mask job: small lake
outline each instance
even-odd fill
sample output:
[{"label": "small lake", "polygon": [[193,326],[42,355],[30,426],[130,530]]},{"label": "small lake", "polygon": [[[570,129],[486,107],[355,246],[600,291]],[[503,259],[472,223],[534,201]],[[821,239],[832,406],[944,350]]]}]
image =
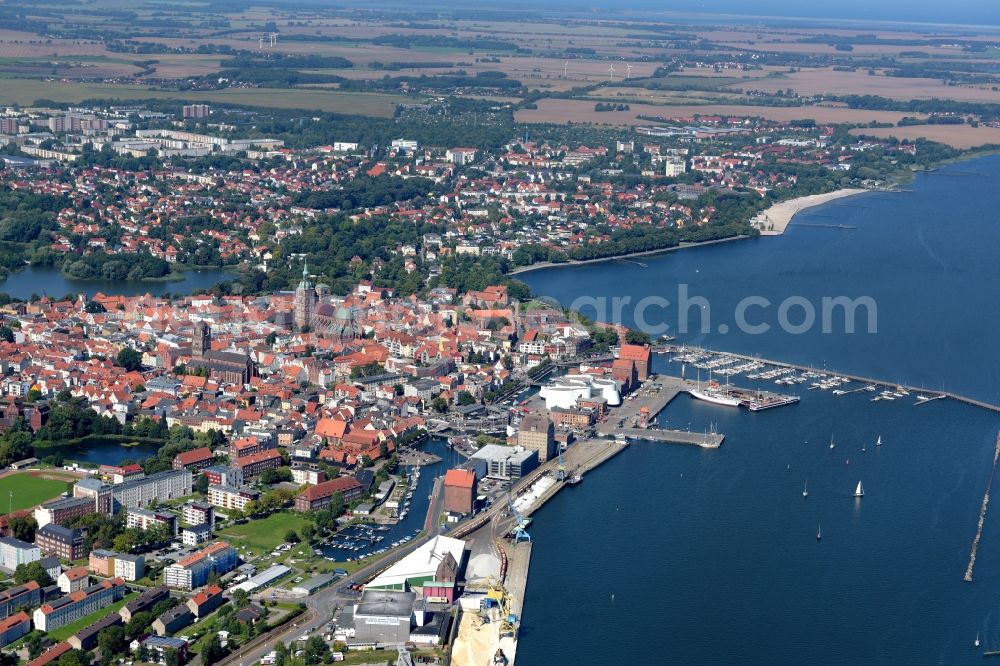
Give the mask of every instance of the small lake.
[{"label": "small lake", "polygon": [[158,451],[158,447],[152,444],[140,444],[133,446],[124,446],[115,442],[105,442],[97,443],[89,442],[85,445],[75,446],[61,446],[36,450],[36,455],[41,458],[56,453],[61,454],[66,461],[70,461],[98,465],[117,465],[123,460],[133,460],[138,462],[156,455]]},{"label": "small lake", "polygon": [[185,271],[183,281],[121,281],[97,279],[75,279],[63,275],[59,269],[54,267],[30,266],[22,270],[11,274],[4,280],[0,281],[0,293],[5,293],[15,298],[27,300],[34,294],[58,298],[71,294],[85,293],[88,297],[97,294],[133,296],[147,294],[158,296],[168,293],[176,295],[187,295],[198,289],[208,289],[220,282],[236,278],[236,273],[226,269],[206,269],[198,271]]}]

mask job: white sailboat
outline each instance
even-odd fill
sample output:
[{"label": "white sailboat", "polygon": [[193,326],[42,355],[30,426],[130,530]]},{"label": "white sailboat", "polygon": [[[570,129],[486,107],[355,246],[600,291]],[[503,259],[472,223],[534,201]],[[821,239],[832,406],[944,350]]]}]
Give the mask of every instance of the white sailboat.
[{"label": "white sailboat", "polygon": [[817,534],[816,537],[817,541],[821,540],[822,537],[821,532],[821,523],[818,528]]},{"label": "white sailboat", "polygon": [[976,648],[979,648],[980,644],[980,640],[979,633],[977,630],[977,635],[975,640],[974,645]]},{"label": "white sailboat", "polygon": [[832,434],[831,437],[829,447],[830,449],[834,449],[835,445],[834,440]]},{"label": "white sailboat", "polygon": [[881,446],[882,444],[882,440],[880,435],[877,437],[876,446]]},{"label": "white sailboat", "polygon": [[859,498],[864,496],[864,492],[863,488],[862,483],[860,480],[859,482],[854,493],[854,497]]},{"label": "white sailboat", "polygon": [[803,497],[807,497],[808,495],[807,485],[807,481],[806,479],[804,486],[804,488],[802,494]]}]

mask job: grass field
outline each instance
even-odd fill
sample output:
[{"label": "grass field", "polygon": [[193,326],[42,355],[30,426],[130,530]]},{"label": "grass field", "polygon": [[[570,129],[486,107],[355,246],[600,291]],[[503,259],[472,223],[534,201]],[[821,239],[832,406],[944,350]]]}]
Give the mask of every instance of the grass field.
[{"label": "grass field", "polygon": [[[12,510],[19,510],[33,507],[45,501],[56,497],[66,490],[68,482],[57,480],[41,478],[25,472],[13,474],[0,478],[0,500],[7,500],[10,496],[9,492],[13,492]],[[8,507],[7,502],[0,501],[0,505],[5,511]]]},{"label": "grass field", "polygon": [[63,103],[74,103],[89,99],[119,99],[123,100],[166,99],[189,101],[202,101],[279,108],[302,109],[391,118],[397,104],[414,99],[396,95],[369,93],[345,92],[333,89],[304,88],[282,89],[257,88],[253,89],[237,88],[214,91],[184,92],[154,90],[140,86],[93,83],[68,83],[35,79],[0,79],[0,105],[13,104],[30,105],[41,98]]},{"label": "grass field", "polygon": [[102,617],[118,610],[128,602],[139,596],[139,592],[133,592],[117,602],[56,630],[47,632],[47,636],[57,641],[65,640]]},{"label": "grass field", "polygon": [[284,542],[284,537],[288,530],[293,530],[297,532],[312,521],[305,515],[287,512],[274,514],[263,519],[250,521],[240,525],[234,525],[219,531],[219,536],[235,546],[245,545],[259,553],[271,551],[276,546]]}]

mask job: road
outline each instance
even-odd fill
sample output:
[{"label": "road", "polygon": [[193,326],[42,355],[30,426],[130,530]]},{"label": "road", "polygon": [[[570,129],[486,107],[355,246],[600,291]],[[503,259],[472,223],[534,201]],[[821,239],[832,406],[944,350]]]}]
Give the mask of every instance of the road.
[{"label": "road", "polygon": [[[289,643],[303,634],[310,634],[325,626],[333,619],[336,606],[344,606],[354,602],[357,597],[341,593],[341,589],[366,582],[388,567],[428,542],[441,532],[439,521],[443,500],[442,483],[436,479],[432,500],[429,505],[425,534],[339,581],[333,586],[304,599],[308,610],[289,626],[277,629],[271,634],[260,637],[219,663],[225,666],[247,665],[254,664],[274,649],[278,640]],[[506,518],[507,506],[506,502],[497,502],[484,511],[457,524],[447,535],[462,538],[495,518]],[[511,486],[512,495],[532,483],[543,475],[555,471],[559,461],[553,458]],[[503,534],[500,520],[491,527],[491,541]],[[578,451],[583,452],[586,447],[581,447]]]},{"label": "road", "polygon": [[225,665],[248,665],[256,663],[275,648],[279,640],[288,644],[304,634],[310,634],[324,627],[334,618],[336,605],[342,607],[355,601],[357,596],[340,593],[341,589],[365,582],[432,539],[440,533],[439,517],[442,509],[443,496],[441,479],[437,479],[434,484],[433,497],[428,507],[428,515],[425,523],[426,535],[396,549],[382,558],[360,569],[353,574],[338,581],[332,586],[302,600],[307,606],[307,612],[294,620],[291,625],[277,629],[274,633],[259,638],[219,663]]}]

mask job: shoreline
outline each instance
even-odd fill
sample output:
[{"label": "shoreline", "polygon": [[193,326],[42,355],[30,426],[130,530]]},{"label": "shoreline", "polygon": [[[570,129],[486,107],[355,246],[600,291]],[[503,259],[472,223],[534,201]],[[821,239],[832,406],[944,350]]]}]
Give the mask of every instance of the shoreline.
[{"label": "shoreline", "polygon": [[675,246],[665,248],[643,251],[584,260],[573,260],[558,263],[546,261],[536,263],[511,270],[506,275],[511,276],[542,269],[580,266],[599,263],[645,256],[652,256],[681,250],[718,244],[751,238],[749,235],[742,234],[735,236],[698,242],[682,242]]},{"label": "shoreline", "polygon": [[[782,234],[796,214],[804,210],[836,200],[874,191],[860,188],[845,188],[828,193],[804,196],[779,202],[764,210],[756,217],[749,221],[758,230],[761,236],[774,236]],[[512,269],[505,274],[510,277],[533,271],[554,268],[581,266],[647,256],[653,256],[681,250],[747,239],[753,236],[742,234],[735,236],[699,242],[682,242],[675,246],[664,248],[616,255],[586,260],[572,260],[558,263],[545,261]],[[774,229],[761,229],[754,222],[765,214],[770,224],[774,225]]]},{"label": "shoreline", "polygon": [[857,188],[844,188],[828,193],[803,196],[779,202],[764,210],[750,221],[759,229],[761,236],[775,236],[782,235],[795,215],[804,210],[836,200],[849,197],[868,192],[871,190]]}]

